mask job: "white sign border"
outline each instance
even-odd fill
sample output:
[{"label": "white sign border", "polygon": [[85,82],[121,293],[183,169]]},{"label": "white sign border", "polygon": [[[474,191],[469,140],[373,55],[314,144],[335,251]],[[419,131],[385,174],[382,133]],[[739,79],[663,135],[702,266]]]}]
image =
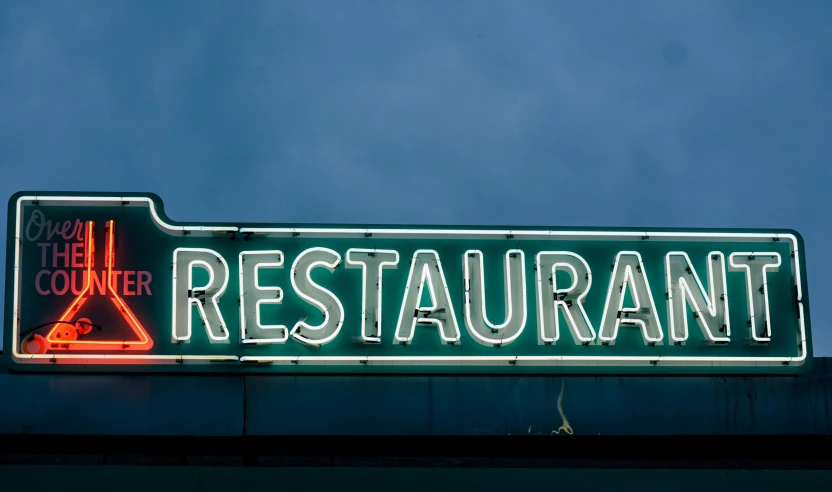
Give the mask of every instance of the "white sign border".
[{"label": "white sign border", "polygon": [[[20,196],[16,203],[16,214],[12,327],[12,356],[16,361],[34,363],[41,359],[57,360],[66,359],[77,363],[100,364],[120,360],[137,360],[167,362],[214,362],[229,361],[315,365],[369,364],[376,365],[486,365],[505,364],[539,366],[587,366],[591,364],[602,366],[665,366],[680,367],[711,366],[755,366],[803,364],[808,355],[802,285],[797,237],[791,234],[678,232],[574,231],[528,230],[393,229],[321,228],[249,228],[175,225],[164,222],[158,214],[153,199],[149,197],[65,196]],[[792,242],[792,263],[795,273],[800,331],[800,357],[721,357],[699,356],[321,356],[243,356],[197,355],[73,354],[20,354],[18,347],[20,328],[20,302],[22,223],[22,209],[24,201],[81,202],[100,205],[146,203],[153,219],[162,229],[169,233],[212,235],[216,233],[237,233],[290,237],[299,235],[325,237],[340,235],[351,237],[388,236],[441,235],[522,237],[529,238],[558,236],[593,237],[597,236],[647,239],[653,237],[700,239],[759,239],[774,240],[787,239]]]}]

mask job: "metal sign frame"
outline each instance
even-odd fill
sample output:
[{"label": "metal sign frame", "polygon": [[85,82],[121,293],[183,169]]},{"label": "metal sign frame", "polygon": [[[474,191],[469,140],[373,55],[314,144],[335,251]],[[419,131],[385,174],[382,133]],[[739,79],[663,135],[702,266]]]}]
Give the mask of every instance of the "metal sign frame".
[{"label": "metal sign frame", "polygon": [[[806,292],[806,270],[803,255],[803,240],[797,232],[790,230],[731,230],[598,228],[487,227],[355,226],[293,224],[266,225],[258,224],[185,224],[172,221],[164,214],[161,200],[153,194],[67,193],[22,192],[13,196],[9,203],[7,250],[5,325],[5,343],[7,356],[14,370],[121,371],[171,371],[194,370],[198,372],[289,372],[334,373],[377,372],[534,374],[571,373],[640,373],[644,374],[705,373],[755,373],[790,374],[807,370],[811,361],[811,342]],[[366,249],[351,247],[350,251],[376,251],[374,244],[386,241],[391,244],[397,241],[417,239],[427,245],[453,239],[475,244],[499,242],[509,248],[527,241],[551,241],[554,246],[566,241],[596,241],[610,244],[639,242],[643,244],[674,241],[684,244],[704,243],[722,246],[733,243],[760,243],[760,252],[787,244],[789,254],[782,263],[788,265],[794,285],[794,313],[796,317],[796,353],[755,355],[768,349],[766,343],[752,343],[756,347],[739,355],[714,357],[713,343],[703,350],[707,355],[673,355],[674,345],[665,345],[662,349],[631,355],[618,352],[611,355],[594,355],[522,354],[512,353],[508,343],[501,349],[496,345],[488,353],[441,355],[437,354],[397,355],[337,354],[311,352],[306,355],[252,355],[246,343],[239,343],[240,353],[137,353],[129,350],[76,353],[69,351],[30,354],[21,352],[21,306],[23,290],[24,211],[37,209],[55,210],[68,207],[74,210],[83,208],[120,210],[138,207],[146,209],[157,228],[169,236],[181,237],[183,242],[199,239],[201,243],[230,240],[252,245],[249,251],[240,251],[239,262],[242,289],[243,253],[278,252],[283,263],[283,254],[272,248],[256,249],[254,239],[282,243],[303,239],[326,241],[347,241],[351,246],[363,242]],[[473,302],[468,298],[469,282],[464,303],[450,302],[451,317],[469,319],[466,313],[461,312]],[[430,272],[426,266],[421,272],[417,305],[421,310],[422,288],[428,284],[433,297],[437,296],[429,281]],[[539,318],[535,327],[535,313],[528,313],[527,330],[531,328],[541,333]],[[231,269],[237,258],[223,258],[232,283],[235,274]],[[538,255],[533,266],[537,280],[537,289],[541,290],[542,281],[537,266],[542,264]],[[396,259],[400,269],[405,270],[410,259],[403,254],[400,262],[396,250]],[[417,267],[415,252],[406,286],[410,284]],[[662,315],[658,311],[648,282],[647,289],[658,321]],[[641,273],[641,257],[637,251],[622,250],[618,253],[634,253],[638,260],[637,271]],[[569,312],[567,307],[555,303],[555,314]],[[469,327],[465,344],[476,344],[470,335],[475,332]],[[437,253],[437,268],[443,281],[445,275]],[[634,281],[635,272],[631,270],[625,278],[625,282]],[[469,265],[477,265],[463,257],[467,278]],[[466,251],[466,256],[476,258],[477,249]],[[618,259],[616,255],[612,276],[616,276]],[[606,300],[608,305],[612,289],[612,278]],[[600,332],[591,344],[595,346],[602,336]],[[111,268],[113,260],[111,256],[104,258]],[[505,265],[509,268],[509,253],[505,254]],[[764,289],[768,284],[763,266]],[[324,343],[312,348],[321,352]],[[172,324],[176,324],[175,301]],[[659,329],[668,324],[666,315]],[[519,252],[522,261],[522,248],[508,250]],[[432,321],[430,314],[420,320]],[[480,275],[484,268],[480,255]],[[528,280],[522,277],[523,290]],[[464,330],[464,323],[459,322],[460,330]],[[483,314],[486,296],[483,292]],[[601,290],[606,282],[599,281]],[[689,318],[685,318],[686,333]],[[608,347],[611,353],[618,347]],[[627,285],[633,290],[635,282]],[[172,262],[176,265],[176,251]],[[318,266],[326,261],[318,259]],[[194,312],[189,301],[189,312]],[[733,265],[733,255],[728,264]],[[713,279],[713,272],[706,276]],[[626,309],[619,309],[618,316]],[[538,305],[538,317],[542,313]],[[749,270],[749,293],[751,275]],[[767,325],[765,330],[774,330]],[[777,253],[778,258],[786,255]],[[712,284],[709,292],[714,293]]]}]

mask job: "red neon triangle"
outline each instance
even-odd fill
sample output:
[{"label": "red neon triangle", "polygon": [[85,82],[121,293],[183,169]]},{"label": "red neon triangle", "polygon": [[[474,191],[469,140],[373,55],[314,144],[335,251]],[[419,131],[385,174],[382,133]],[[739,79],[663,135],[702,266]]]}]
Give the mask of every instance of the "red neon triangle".
[{"label": "red neon triangle", "polygon": [[107,294],[136,337],[133,341],[123,340],[83,340],[83,336],[77,328],[78,322],[77,315],[80,309],[90,297],[92,291],[93,273],[92,269],[94,260],[95,244],[93,233],[94,227],[92,221],[87,221],[85,229],[85,279],[84,286],[81,292],[73,301],[52,328],[46,338],[51,350],[138,350],[145,351],[151,349],[153,345],[153,341],[138,319],[118,294],[112,283],[112,271],[114,264],[114,220],[107,221],[106,236],[105,265],[107,269],[105,290]]}]

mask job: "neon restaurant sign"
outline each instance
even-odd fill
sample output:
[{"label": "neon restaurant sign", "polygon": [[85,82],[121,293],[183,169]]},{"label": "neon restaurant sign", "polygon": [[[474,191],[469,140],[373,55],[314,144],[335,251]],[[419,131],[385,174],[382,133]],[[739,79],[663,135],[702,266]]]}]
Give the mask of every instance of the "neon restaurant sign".
[{"label": "neon restaurant sign", "polygon": [[50,193],[18,193],[9,202],[4,346],[13,370],[373,373],[640,373],[644,374],[793,373],[807,369],[811,358],[803,244],[797,232],[782,230],[646,230],[604,229],[201,224],[185,224],[167,219],[158,196]]}]

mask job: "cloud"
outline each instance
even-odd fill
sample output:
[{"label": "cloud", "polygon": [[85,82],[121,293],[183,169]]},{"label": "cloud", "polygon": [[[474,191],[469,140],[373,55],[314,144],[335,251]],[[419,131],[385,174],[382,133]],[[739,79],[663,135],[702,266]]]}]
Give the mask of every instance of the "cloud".
[{"label": "cloud", "polygon": [[[153,191],[164,197],[169,214],[176,219],[303,222],[510,224],[672,227],[794,227],[807,239],[811,294],[822,299],[830,290],[819,280],[832,272],[820,254],[824,244],[832,239],[824,220],[829,205],[829,152],[831,52],[822,21],[832,9],[826,2],[802,2],[798,8],[777,2],[617,2],[479,1],[459,2],[309,1],[293,3],[251,1],[232,7],[220,2],[141,4],[122,2],[19,4],[0,13],[0,146],[3,150],[1,193],[8,196],[19,189]],[[832,355],[832,334],[815,329],[818,352]],[[818,302],[811,310],[821,321],[830,310]]]}]

